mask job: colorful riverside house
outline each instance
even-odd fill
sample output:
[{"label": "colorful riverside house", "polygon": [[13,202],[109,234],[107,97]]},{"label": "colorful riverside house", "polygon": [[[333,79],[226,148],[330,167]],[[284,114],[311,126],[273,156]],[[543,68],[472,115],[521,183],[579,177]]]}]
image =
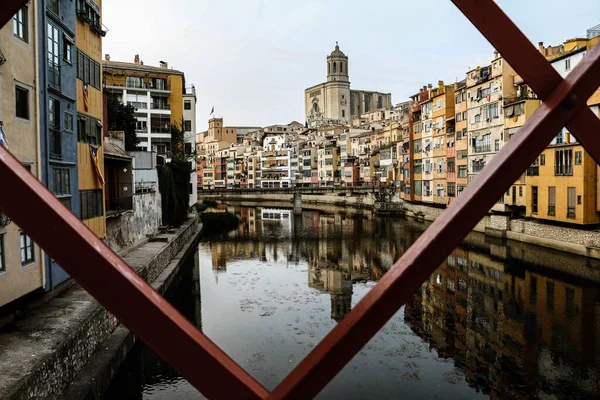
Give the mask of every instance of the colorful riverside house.
[{"label": "colorful riverside house", "polygon": [[411,97],[411,110],[412,120],[411,118],[412,130],[411,170],[412,182],[411,190],[412,196],[412,200],[421,202],[422,198],[423,183],[422,182],[423,176],[422,161],[423,157],[422,148],[422,136],[423,124],[421,120],[422,118],[422,102],[427,99],[429,94],[426,85],[418,91],[420,92]]},{"label": "colorful riverside house", "polygon": [[[514,70],[496,51],[490,65],[472,70],[467,72],[467,82],[468,134],[469,138],[468,155],[468,179],[469,183],[478,176],[487,163],[497,154],[501,147],[504,129],[503,106],[503,98],[513,97],[517,94],[513,78],[516,74]],[[505,212],[504,196],[502,196],[492,209],[496,211]]]},{"label": "colorful riverside house", "polygon": [[[102,28],[101,19],[101,0],[76,0],[76,11],[77,15],[76,30],[76,52],[73,50],[73,57],[77,56],[77,154],[78,180],[80,200],[80,217],[84,224],[100,238],[104,238],[106,234],[106,220],[105,197],[104,153],[102,129],[103,109],[102,74],[101,68],[102,56],[102,39],[106,33]],[[110,196],[125,197],[123,193],[115,194]],[[115,188],[121,190],[126,188]]]},{"label": "colorful riverside house", "polygon": [[433,105],[432,96],[432,86],[430,83],[427,88],[427,97],[421,104],[422,109],[421,113],[422,131],[421,147],[422,159],[422,202],[427,203],[433,203],[433,171],[434,167],[433,148],[433,129],[434,131],[432,112]]},{"label": "colorful riverside house", "polygon": [[[40,177],[40,138],[37,126],[37,112],[38,90],[36,81],[36,65],[38,58],[35,52],[37,21],[35,14],[38,10],[39,2],[32,2],[15,13],[12,21],[0,29],[0,99],[0,146],[5,147],[36,177]],[[44,264],[41,250],[22,229],[0,212],[0,307],[44,287]],[[12,195],[12,188],[3,185],[0,196]]]},{"label": "colorful riverside house", "polygon": [[400,189],[401,187],[400,197],[404,200],[410,201],[412,198],[411,184],[412,180],[412,171],[411,167],[412,161],[412,121],[411,102],[407,101],[399,105],[398,112],[402,135],[402,139],[401,146],[398,147],[398,159],[400,164],[401,178]]},{"label": "colorful riverside house", "polygon": [[[540,155],[537,161],[530,167],[526,178],[527,194],[526,215],[533,218],[582,225],[600,224],[600,208],[598,202],[598,185],[599,181],[598,166],[574,135],[564,128]],[[600,34],[598,30],[590,29],[586,38],[577,38],[564,41],[557,54],[545,55],[553,67],[564,77],[581,61],[590,48],[600,42]],[[600,95],[598,91],[587,101],[594,114],[600,115]],[[540,44],[540,52],[547,51]]]},{"label": "colorful riverside house", "polygon": [[[454,123],[454,89],[453,85],[444,85],[444,81],[438,81],[438,87],[433,89],[431,94],[432,102],[432,119],[433,175],[433,180],[432,187],[434,203],[444,205],[449,204],[449,190],[447,187],[448,158],[451,159],[450,165],[452,170],[455,156],[454,139],[455,124]],[[455,192],[454,185],[451,185],[453,198]],[[450,176],[454,184],[454,176],[451,171]],[[448,134],[452,135],[448,140]]]},{"label": "colorful riverside house", "polygon": [[468,183],[468,138],[467,115],[467,102],[466,79],[465,79],[454,84],[455,120],[455,150],[456,156],[455,160],[456,180],[456,195],[460,194],[466,187]]},{"label": "colorful riverside house", "polygon": [[183,113],[185,88],[185,77],[183,72],[170,69],[167,62],[161,61],[159,67],[145,65],[137,54],[134,58],[134,63],[112,61],[107,53],[103,65],[103,72],[107,93],[116,95],[122,103],[133,105],[136,109],[137,127],[136,131],[140,141],[138,146],[140,150],[155,151],[170,161],[172,148],[171,137],[171,124],[182,125],[178,127],[187,132]]},{"label": "colorful riverside house", "polygon": [[[76,19],[76,3],[71,1],[43,0],[38,3],[38,27],[39,74],[38,87],[40,98],[39,105],[41,180],[74,214],[81,217],[77,161],[77,142],[78,132],[76,100],[78,96],[76,83],[77,63],[75,43]],[[47,255],[45,261],[46,280],[45,285],[46,290],[52,290],[70,277]],[[96,200],[101,204],[103,200],[100,198]]]},{"label": "colorful riverside house", "polygon": [[[503,141],[506,142],[512,138],[525,123],[539,107],[541,103],[535,94],[523,80],[519,75],[514,75],[514,85],[516,88],[516,96],[504,97],[504,128]],[[514,183],[507,191],[504,197],[504,204],[511,212],[513,216],[520,216],[525,214],[527,202],[526,177],[527,174],[537,174],[539,171],[538,165],[539,159],[527,172],[522,174],[519,180]]]}]

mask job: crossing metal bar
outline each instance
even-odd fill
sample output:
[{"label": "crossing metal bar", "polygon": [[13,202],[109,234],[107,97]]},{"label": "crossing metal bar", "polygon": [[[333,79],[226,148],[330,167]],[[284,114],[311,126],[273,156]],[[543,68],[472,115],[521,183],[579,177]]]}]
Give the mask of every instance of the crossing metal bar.
[{"label": "crossing metal bar", "polygon": [[204,395],[210,398],[264,398],[268,392],[216,345],[204,335],[137,274],[74,215],[6,150],[0,146],[0,187],[10,188],[11,194],[0,196],[0,208],[83,287],[120,320],[137,336],[156,352]]}]

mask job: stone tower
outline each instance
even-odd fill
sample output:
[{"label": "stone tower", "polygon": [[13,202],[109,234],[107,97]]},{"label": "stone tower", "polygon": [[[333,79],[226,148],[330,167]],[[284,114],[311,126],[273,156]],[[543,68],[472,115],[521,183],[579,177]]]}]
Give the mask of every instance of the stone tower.
[{"label": "stone tower", "polygon": [[350,84],[348,70],[348,57],[340,50],[337,41],[335,48],[331,54],[327,58],[327,95],[326,99],[327,105],[327,110],[330,118],[336,119],[342,122],[347,123],[351,122],[350,111]]}]

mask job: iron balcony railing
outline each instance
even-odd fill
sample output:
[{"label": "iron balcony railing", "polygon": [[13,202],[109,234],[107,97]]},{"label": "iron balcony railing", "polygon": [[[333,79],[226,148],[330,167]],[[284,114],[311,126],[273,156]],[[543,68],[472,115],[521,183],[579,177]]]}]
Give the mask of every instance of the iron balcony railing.
[{"label": "iron balcony railing", "polygon": [[170,110],[170,104],[151,103],[151,109],[156,110]]}]

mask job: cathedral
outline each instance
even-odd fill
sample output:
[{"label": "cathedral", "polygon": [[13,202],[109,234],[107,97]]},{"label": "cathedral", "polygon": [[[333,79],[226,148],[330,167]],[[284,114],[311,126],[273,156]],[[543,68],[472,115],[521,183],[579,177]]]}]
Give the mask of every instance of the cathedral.
[{"label": "cathedral", "polygon": [[374,91],[354,90],[350,89],[348,57],[340,49],[336,41],[335,49],[327,58],[327,81],[305,89],[305,119],[310,127],[316,127],[321,125],[342,124],[347,125],[352,122],[352,118],[377,109],[390,108],[392,104],[390,93],[382,93]]}]

